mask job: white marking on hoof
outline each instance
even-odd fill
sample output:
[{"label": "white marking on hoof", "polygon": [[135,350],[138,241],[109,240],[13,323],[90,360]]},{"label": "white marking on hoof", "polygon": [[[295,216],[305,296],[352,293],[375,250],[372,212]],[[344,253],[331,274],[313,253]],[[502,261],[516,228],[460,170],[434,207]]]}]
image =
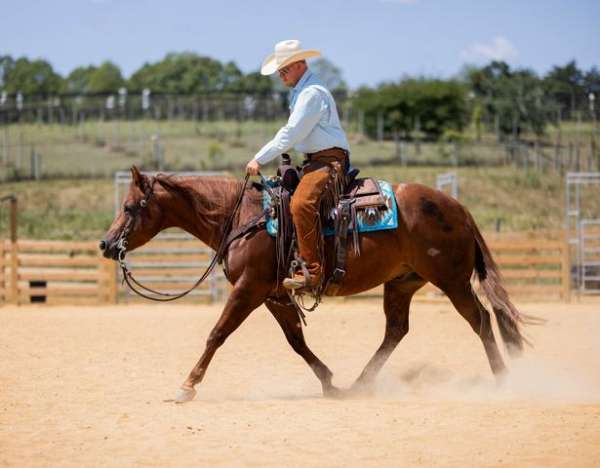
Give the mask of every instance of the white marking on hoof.
[{"label": "white marking on hoof", "polygon": [[175,402],[179,404],[187,402],[193,400],[196,394],[196,390],[192,388],[193,389],[189,389],[179,388],[176,393]]},{"label": "white marking on hoof", "polygon": [[438,255],[440,252],[440,251],[434,248],[431,248],[427,251],[428,255],[429,255],[433,257],[434,256]]}]

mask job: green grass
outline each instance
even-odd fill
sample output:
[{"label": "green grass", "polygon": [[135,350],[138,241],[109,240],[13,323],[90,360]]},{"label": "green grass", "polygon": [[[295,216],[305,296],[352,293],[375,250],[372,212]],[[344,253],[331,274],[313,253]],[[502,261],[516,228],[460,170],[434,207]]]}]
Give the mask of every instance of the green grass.
[{"label": "green grass", "polygon": [[[267,123],[247,122],[240,125],[229,122],[196,123],[192,122],[164,122],[142,121],[137,122],[90,122],[80,127],[36,125],[10,126],[6,137],[6,129],[0,129],[0,163],[8,158],[10,165],[0,165],[0,180],[19,174],[24,178],[30,175],[30,154],[34,151],[42,155],[42,172],[45,177],[103,177],[110,178],[115,171],[127,169],[133,164],[151,169],[155,163],[154,144],[157,138],[164,152],[165,168],[171,170],[202,170],[219,166],[228,168],[251,158],[264,142],[274,134],[280,123]],[[211,147],[220,149],[216,157],[209,151]],[[8,140],[8,157],[5,144]]]},{"label": "green grass", "polygon": [[[130,122],[88,122],[80,127],[30,124],[0,127],[0,181],[19,174],[26,179],[30,171],[29,164],[32,149],[42,154],[42,173],[50,180],[1,183],[0,196],[14,191],[19,198],[20,210],[19,230],[21,237],[43,239],[96,239],[101,237],[113,218],[113,175],[115,171],[128,169],[132,164],[149,169],[153,168],[153,136],[157,135],[164,149],[165,171],[224,169],[241,178],[246,163],[266,141],[274,135],[284,122],[232,122],[148,121]],[[433,187],[436,175],[452,169],[459,175],[459,198],[471,211],[483,229],[494,229],[499,219],[503,230],[561,229],[563,221],[564,183],[562,176],[551,169],[536,172],[510,166],[484,167],[505,160],[504,148],[493,144],[493,135],[485,134],[482,144],[470,143],[460,148],[460,168],[453,167],[453,148],[449,144],[423,143],[419,154],[414,144],[402,146],[410,166],[402,166],[394,141],[376,142],[355,134],[350,134],[353,164],[362,169],[362,175],[371,175],[394,182],[420,182]],[[562,142],[571,141],[584,135],[591,136],[592,125],[565,122],[562,127]],[[600,194],[586,187],[584,213],[600,213]],[[8,235],[6,206],[0,208],[0,238]],[[262,171],[273,175],[276,163],[271,163]],[[549,142],[555,136],[549,128]],[[3,164],[7,157],[9,164]]]},{"label": "green grass", "polygon": [[[416,182],[434,186],[436,175],[453,169],[459,177],[459,199],[472,213],[480,227],[485,230],[495,230],[497,219],[501,219],[502,231],[518,231],[538,229],[561,229],[563,224],[564,182],[556,173],[540,174],[512,168],[435,168],[388,166],[359,166],[361,170],[361,176],[372,176],[398,183]],[[4,184],[0,187],[0,196],[9,193],[15,193],[19,200],[19,234],[21,238],[44,239],[100,239],[109,226],[113,218],[114,202],[114,188],[112,179],[82,179],[78,180],[49,180],[37,182],[30,181]],[[600,213],[600,189],[588,188],[584,195],[587,204],[583,207],[586,213]],[[8,205],[0,206],[0,238],[8,238]],[[241,178],[243,172],[239,170],[232,174]]]},{"label": "green grass", "polygon": [[[54,181],[26,182],[2,184],[0,194],[15,193],[18,199],[18,234],[20,238],[79,240],[97,239],[106,230],[113,218],[114,203],[112,181],[106,180],[58,180]],[[8,205],[0,205],[0,238],[8,238]]]},{"label": "green grass", "polygon": [[[150,169],[155,168],[154,142],[157,137],[164,154],[164,169],[173,171],[223,169],[235,170],[241,168],[276,132],[284,122],[232,121],[203,122],[183,121],[146,121],[128,122],[88,122],[80,126],[40,125],[36,124],[14,125],[0,128],[0,180],[29,177],[31,173],[30,161],[32,150],[41,155],[43,178],[111,177],[115,171],[127,169],[133,164]],[[377,142],[350,132],[352,159],[356,165],[375,164],[399,164],[407,161],[409,165],[434,166],[454,165],[455,149],[450,143],[422,143],[418,152],[415,143],[403,143],[400,148],[392,141]],[[499,165],[505,161],[506,153],[504,147],[495,143],[493,135],[485,134],[481,142],[475,141],[467,130],[465,143],[457,147],[459,165]],[[569,141],[583,141],[581,149],[582,167],[586,168],[590,145],[591,126],[582,124],[585,131],[575,131],[572,123],[564,123],[562,141],[564,146]],[[598,141],[596,159],[592,165],[600,163],[600,141]],[[547,157],[553,157],[553,148],[545,146],[544,151]],[[545,143],[551,144],[554,136],[550,133]],[[587,135],[587,140],[580,135]]]}]

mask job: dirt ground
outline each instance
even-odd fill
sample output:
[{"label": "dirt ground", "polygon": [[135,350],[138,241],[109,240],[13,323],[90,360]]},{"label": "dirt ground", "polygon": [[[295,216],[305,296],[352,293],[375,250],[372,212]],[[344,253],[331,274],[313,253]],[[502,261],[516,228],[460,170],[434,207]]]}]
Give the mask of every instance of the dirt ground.
[{"label": "dirt ground", "polygon": [[[394,466],[600,466],[600,302],[564,304],[520,303],[522,311],[547,318],[545,326],[531,327],[526,331],[536,345],[521,359],[507,362],[513,371],[504,386],[496,386],[479,339],[450,305],[413,304],[410,330],[380,374],[375,396],[341,400],[322,399],[319,384],[306,364],[290,349],[276,323],[264,307],[256,311],[218,351],[194,401],[180,406],[169,401],[199,356],[209,332],[220,312],[220,306],[157,306],[0,308],[0,466]],[[329,302],[308,316],[307,342],[333,371],[336,385],[349,386],[382,340],[383,314],[379,301]]]}]

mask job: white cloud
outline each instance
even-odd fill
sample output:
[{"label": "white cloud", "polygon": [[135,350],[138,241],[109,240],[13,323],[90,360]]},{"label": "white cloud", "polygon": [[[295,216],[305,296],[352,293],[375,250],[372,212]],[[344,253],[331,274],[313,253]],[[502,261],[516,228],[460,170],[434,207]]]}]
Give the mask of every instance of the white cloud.
[{"label": "white cloud", "polygon": [[509,40],[501,36],[496,36],[490,44],[476,43],[470,46],[461,52],[461,57],[463,60],[474,61],[485,61],[494,60],[510,62],[516,60],[519,54],[517,50]]}]

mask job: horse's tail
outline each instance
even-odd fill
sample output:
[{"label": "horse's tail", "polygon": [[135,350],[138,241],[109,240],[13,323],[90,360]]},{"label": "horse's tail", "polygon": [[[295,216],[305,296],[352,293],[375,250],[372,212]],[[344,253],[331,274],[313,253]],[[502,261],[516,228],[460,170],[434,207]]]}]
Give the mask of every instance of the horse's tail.
[{"label": "horse's tail", "polygon": [[476,242],[475,261],[475,269],[481,286],[495,313],[500,333],[510,355],[514,357],[520,355],[523,349],[524,342],[530,344],[521,333],[520,325],[534,323],[534,319],[519,312],[509,298],[507,291],[503,286],[499,269],[483,237],[470,213],[466,212],[468,225],[472,232]]}]

